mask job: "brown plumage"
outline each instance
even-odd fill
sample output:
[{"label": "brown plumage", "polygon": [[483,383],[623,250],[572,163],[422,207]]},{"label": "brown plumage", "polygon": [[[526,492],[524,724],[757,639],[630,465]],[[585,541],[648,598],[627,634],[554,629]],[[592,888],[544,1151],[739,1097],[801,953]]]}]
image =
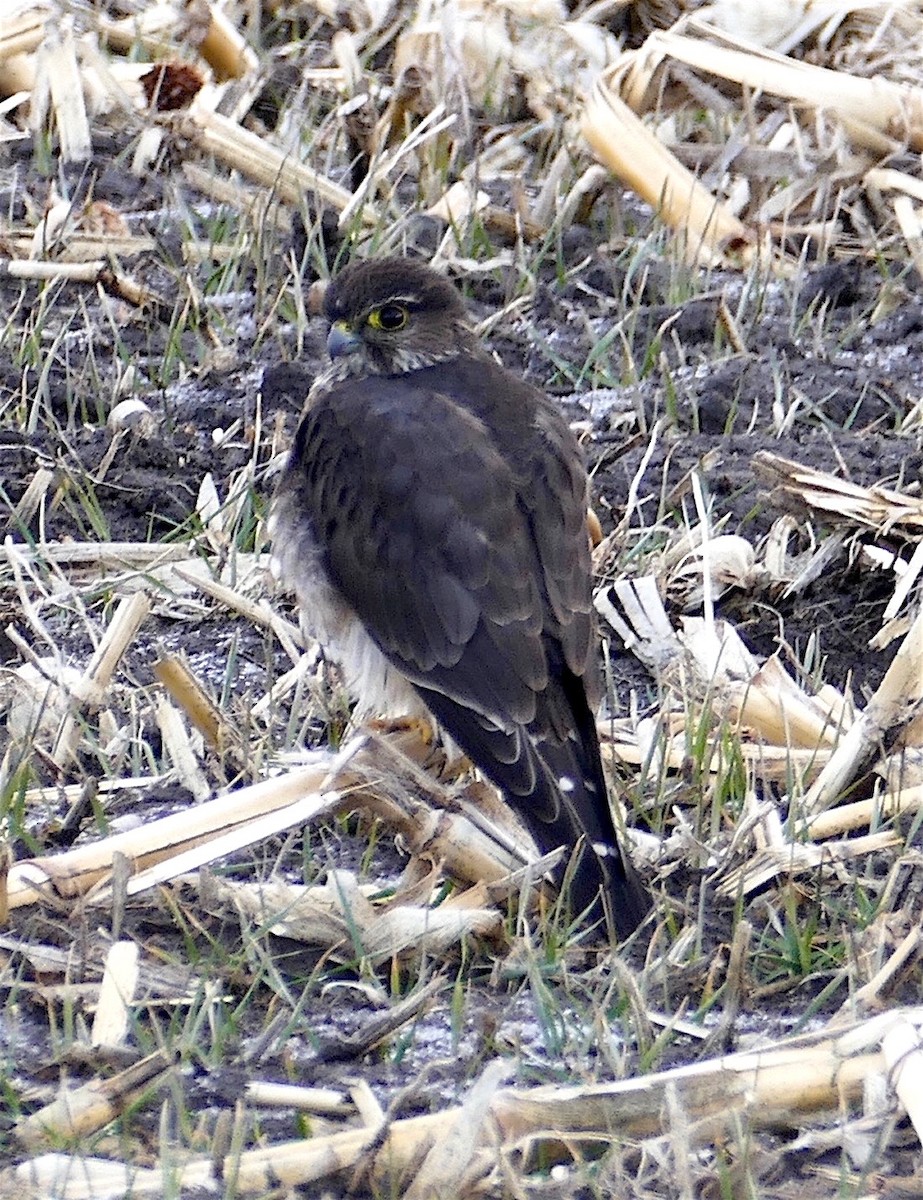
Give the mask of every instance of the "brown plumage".
[{"label": "brown plumage", "polygon": [[584,838],[587,844],[574,880],[572,902],[582,910],[604,894],[618,936],[627,936],[651,906],[647,893],[619,849],[606,792],[591,702],[596,672],[590,557],[586,526],[588,485],[576,440],[551,399],[493,361],[467,326],[463,304],[452,285],[422,263],[384,258],[351,265],[333,280],[325,300],[333,365],[314,384],[275,500],[273,515],[274,556],[279,574],[296,592],[303,622],[339,666],[363,713],[396,716],[424,708],[510,801],[543,851]]}]

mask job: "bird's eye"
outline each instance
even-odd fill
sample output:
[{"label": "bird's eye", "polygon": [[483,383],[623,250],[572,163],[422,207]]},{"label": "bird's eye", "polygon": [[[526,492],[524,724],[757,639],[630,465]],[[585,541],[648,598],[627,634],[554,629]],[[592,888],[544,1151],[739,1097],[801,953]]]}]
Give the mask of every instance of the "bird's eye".
[{"label": "bird's eye", "polygon": [[371,311],[368,320],[370,325],[374,328],[389,332],[400,330],[407,324],[409,313],[406,307],[396,304],[387,304]]}]

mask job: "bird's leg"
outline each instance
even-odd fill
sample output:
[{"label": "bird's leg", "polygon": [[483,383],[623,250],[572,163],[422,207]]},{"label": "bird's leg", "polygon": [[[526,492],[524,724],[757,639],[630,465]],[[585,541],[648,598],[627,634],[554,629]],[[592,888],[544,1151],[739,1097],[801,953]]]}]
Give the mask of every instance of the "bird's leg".
[{"label": "bird's leg", "polygon": [[428,717],[416,715],[387,718],[372,718],[367,721],[368,729],[384,736],[407,757],[440,779],[447,760],[433,723]]}]

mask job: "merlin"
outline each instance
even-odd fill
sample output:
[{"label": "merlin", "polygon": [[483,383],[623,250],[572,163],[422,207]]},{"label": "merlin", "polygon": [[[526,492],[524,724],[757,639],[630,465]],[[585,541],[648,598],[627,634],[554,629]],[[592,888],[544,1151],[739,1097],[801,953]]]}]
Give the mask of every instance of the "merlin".
[{"label": "merlin", "polygon": [[562,846],[582,850],[571,884],[571,901],[577,911],[607,912],[617,937],[629,936],[651,908],[649,896],[618,844],[602,766],[593,706],[597,668],[587,516],[588,480],[577,441],[556,405],[545,393],[498,364],[469,327],[461,297],[451,283],[425,264],[398,257],[352,263],[332,280],[324,299],[331,366],[313,383],[273,505],[271,524],[275,571],[295,594],[303,625],[338,665],[360,715],[395,716],[426,713],[504,795],[544,853]]}]

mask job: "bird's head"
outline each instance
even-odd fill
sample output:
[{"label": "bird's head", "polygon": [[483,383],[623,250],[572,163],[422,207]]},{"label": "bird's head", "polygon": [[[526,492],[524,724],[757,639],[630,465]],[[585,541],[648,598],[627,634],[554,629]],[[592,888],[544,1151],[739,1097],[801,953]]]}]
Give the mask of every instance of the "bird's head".
[{"label": "bird's head", "polygon": [[324,311],[331,324],[327,342],[329,353],[344,374],[401,374],[451,358],[472,347],[474,339],[467,327],[465,308],[457,291],[449,281],[424,264],[400,257],[353,262],[331,281],[324,300]]}]

